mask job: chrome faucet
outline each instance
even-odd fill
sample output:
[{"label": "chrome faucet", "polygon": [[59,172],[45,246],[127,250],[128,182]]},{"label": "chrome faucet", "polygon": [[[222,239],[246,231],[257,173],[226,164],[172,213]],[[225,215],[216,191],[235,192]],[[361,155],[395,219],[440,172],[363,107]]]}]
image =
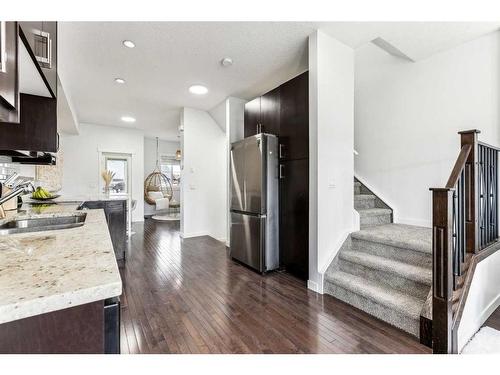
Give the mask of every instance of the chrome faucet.
[{"label": "chrome faucet", "polygon": [[6,215],[2,205],[11,199],[23,194],[27,194],[31,193],[35,191],[35,189],[31,181],[26,181],[21,184],[17,186],[17,187],[4,197],[0,197],[0,219],[4,219]]}]

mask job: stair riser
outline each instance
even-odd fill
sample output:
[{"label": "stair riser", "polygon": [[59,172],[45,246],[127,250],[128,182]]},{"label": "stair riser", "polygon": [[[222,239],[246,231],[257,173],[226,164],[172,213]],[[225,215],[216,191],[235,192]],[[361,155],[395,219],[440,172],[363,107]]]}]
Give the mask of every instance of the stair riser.
[{"label": "stair riser", "polygon": [[346,260],[341,257],[339,260],[339,266],[341,271],[352,274],[356,276],[362,277],[367,280],[376,282],[404,293],[415,296],[415,297],[425,299],[429,291],[430,285],[426,285],[422,283],[411,280],[389,272],[379,270]]},{"label": "stair riser", "polygon": [[370,254],[404,262],[409,264],[418,265],[423,267],[428,266],[430,269],[432,266],[432,259],[431,254],[415,251],[407,249],[403,249],[384,244],[353,238],[351,240],[351,249],[357,251],[365,252]]},{"label": "stair riser", "polygon": [[372,226],[388,224],[392,223],[391,222],[391,214],[382,214],[384,215],[365,216],[361,216],[360,219],[360,225],[361,229]]},{"label": "stair riser", "polygon": [[375,208],[375,197],[372,199],[354,199],[354,208],[357,209],[364,209]]},{"label": "stair riser", "polygon": [[398,312],[383,305],[381,305],[358,294],[347,290],[342,287],[328,281],[325,284],[325,293],[329,294],[363,311],[405,331],[419,338],[419,319],[414,319]]},{"label": "stair riser", "polygon": [[354,194],[357,195],[361,194],[361,187],[360,185],[356,185],[355,183],[354,188]]}]

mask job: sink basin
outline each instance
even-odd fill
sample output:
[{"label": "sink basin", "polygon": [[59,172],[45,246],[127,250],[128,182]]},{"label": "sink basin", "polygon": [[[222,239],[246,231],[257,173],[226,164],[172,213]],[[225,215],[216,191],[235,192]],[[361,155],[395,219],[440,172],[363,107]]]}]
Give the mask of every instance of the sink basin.
[{"label": "sink basin", "polygon": [[74,215],[57,217],[39,218],[17,219],[8,222],[0,226],[0,235],[5,235],[19,233],[24,233],[41,231],[56,230],[72,228],[83,226],[86,218],[87,213],[79,213]]}]

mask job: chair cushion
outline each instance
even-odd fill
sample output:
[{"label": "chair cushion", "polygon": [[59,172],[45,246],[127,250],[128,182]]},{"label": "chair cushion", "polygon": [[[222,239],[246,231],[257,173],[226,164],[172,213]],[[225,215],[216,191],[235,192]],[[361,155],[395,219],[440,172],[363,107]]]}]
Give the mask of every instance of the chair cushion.
[{"label": "chair cushion", "polygon": [[149,199],[155,200],[164,198],[163,193],[158,191],[152,191],[148,192]]}]

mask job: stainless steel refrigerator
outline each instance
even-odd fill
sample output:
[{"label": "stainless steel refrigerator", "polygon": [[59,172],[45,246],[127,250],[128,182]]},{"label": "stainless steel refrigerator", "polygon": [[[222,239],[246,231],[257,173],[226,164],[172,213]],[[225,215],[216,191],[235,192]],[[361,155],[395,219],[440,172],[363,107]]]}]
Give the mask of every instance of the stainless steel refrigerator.
[{"label": "stainless steel refrigerator", "polygon": [[232,258],[241,262],[262,273],[279,268],[279,182],[278,159],[278,140],[276,136],[262,133],[254,136],[248,137],[231,145],[231,208],[230,253]]}]

